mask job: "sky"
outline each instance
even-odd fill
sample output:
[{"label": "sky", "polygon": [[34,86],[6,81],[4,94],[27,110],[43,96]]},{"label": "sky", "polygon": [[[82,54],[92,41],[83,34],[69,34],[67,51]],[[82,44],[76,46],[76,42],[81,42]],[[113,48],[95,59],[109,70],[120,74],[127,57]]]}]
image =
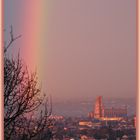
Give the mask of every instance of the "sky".
[{"label": "sky", "polygon": [[38,0],[26,0],[22,1],[16,0],[8,1],[10,0],[5,0],[5,20],[6,40],[8,40],[9,28],[11,24],[14,29],[14,34],[17,35],[21,34],[23,36],[14,43],[9,52],[13,57],[17,57],[17,52],[20,51],[21,56],[31,72],[37,70],[40,84],[42,84],[42,89],[47,95],[51,94],[54,100],[77,99],[93,98],[100,94],[105,97],[136,98],[136,48],[137,50],[136,41],[136,0]]}]

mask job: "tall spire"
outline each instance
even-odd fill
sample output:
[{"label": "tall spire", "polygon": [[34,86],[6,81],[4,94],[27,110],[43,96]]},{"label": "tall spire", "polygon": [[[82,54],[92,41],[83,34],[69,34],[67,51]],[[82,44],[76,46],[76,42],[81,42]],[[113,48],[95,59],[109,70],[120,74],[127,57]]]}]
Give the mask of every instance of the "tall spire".
[{"label": "tall spire", "polygon": [[94,111],[94,118],[99,118],[103,117],[103,107],[102,100],[102,96],[98,96],[96,99]]}]

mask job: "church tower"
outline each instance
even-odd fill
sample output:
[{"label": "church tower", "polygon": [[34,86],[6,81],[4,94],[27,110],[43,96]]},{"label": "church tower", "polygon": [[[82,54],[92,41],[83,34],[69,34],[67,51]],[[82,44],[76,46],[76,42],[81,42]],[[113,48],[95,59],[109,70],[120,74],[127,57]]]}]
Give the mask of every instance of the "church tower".
[{"label": "church tower", "polygon": [[95,105],[94,108],[94,118],[98,118],[96,119],[103,117],[104,116],[103,113],[104,115],[103,110],[104,112],[102,101],[102,96],[98,96],[96,99]]}]

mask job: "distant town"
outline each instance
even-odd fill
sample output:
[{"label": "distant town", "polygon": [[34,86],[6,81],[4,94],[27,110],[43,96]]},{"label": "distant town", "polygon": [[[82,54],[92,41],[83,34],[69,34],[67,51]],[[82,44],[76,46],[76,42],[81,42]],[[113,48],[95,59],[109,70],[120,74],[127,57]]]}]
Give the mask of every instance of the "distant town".
[{"label": "distant town", "polygon": [[[69,99],[61,100],[59,99],[57,100],[53,98],[53,113],[54,115],[58,115],[68,117],[86,117],[89,112],[94,110],[95,103],[96,99],[96,97],[88,97],[86,98],[81,98]],[[136,112],[136,105],[135,98],[123,98],[103,97],[103,103],[105,107],[110,108],[112,107],[123,108],[127,106],[127,115],[129,116],[133,116]]]},{"label": "distant town", "polygon": [[128,109],[127,105],[122,107],[123,106],[117,107],[107,107],[104,105],[102,96],[98,96],[96,99],[95,103],[93,106],[93,110],[89,111],[85,116],[77,117],[70,117],[55,115],[50,116],[50,117],[52,121],[52,126],[50,126],[50,138],[51,136],[53,140],[136,140],[136,118],[135,114],[131,115],[128,115]]}]

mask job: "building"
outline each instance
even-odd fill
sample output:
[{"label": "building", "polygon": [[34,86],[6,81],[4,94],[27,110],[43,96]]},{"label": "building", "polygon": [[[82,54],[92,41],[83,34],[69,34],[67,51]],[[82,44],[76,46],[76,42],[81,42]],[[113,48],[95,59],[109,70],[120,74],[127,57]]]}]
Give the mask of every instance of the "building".
[{"label": "building", "polygon": [[100,96],[98,97],[97,98],[95,103],[94,112],[94,116],[93,114],[94,118],[100,118],[104,116],[104,112],[103,114],[104,108],[102,102],[102,97]]},{"label": "building", "polygon": [[103,114],[105,114],[102,116],[107,117],[126,117],[127,115],[127,109],[125,108],[113,108],[113,107],[109,109],[108,108],[103,110]]},{"label": "building", "polygon": [[134,118],[134,126],[136,129],[136,115]]},{"label": "building", "polygon": [[102,100],[102,96],[98,96],[96,99],[94,107],[94,111],[89,113],[89,117],[102,120],[121,120],[123,118],[127,117],[127,110],[126,106],[125,108],[112,108],[114,107],[108,108],[104,107]]}]

